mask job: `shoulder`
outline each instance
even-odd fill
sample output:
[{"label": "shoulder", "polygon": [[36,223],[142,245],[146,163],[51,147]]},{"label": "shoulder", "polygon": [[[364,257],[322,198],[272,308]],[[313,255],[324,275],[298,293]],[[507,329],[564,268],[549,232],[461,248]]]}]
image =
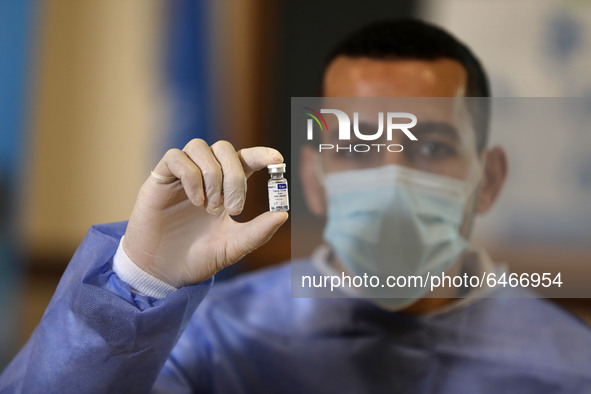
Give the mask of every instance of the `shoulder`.
[{"label": "shoulder", "polygon": [[[238,277],[219,283],[214,283],[203,303],[199,306],[195,318],[201,321],[223,320],[228,323],[233,321],[245,324],[256,324],[262,328],[271,329],[279,324],[288,325],[294,312],[293,307],[298,302],[291,298],[291,262],[285,262],[274,266],[238,276]],[[310,264],[307,262],[299,262],[299,264]]]},{"label": "shoulder", "polygon": [[[209,302],[218,303],[222,303],[230,299],[234,302],[241,300],[246,300],[251,297],[259,297],[270,292],[274,294],[283,296],[286,292],[289,296],[290,290],[290,282],[291,262],[284,262],[279,264],[237,276],[237,277],[215,284],[208,296]],[[242,297],[237,300],[236,297]],[[306,262],[301,263],[306,265]]]},{"label": "shoulder", "polygon": [[482,312],[485,318],[485,322],[495,318],[499,323],[504,321],[503,328],[509,332],[519,330],[526,326],[531,329],[538,328],[529,334],[556,332],[562,334],[571,334],[591,344],[591,328],[583,321],[572,313],[553,302],[538,295],[530,290],[521,288],[512,289],[502,289],[492,297],[482,301],[480,306],[476,304],[468,308],[469,311],[474,311],[477,315]]},{"label": "shoulder", "polygon": [[272,267],[255,271],[213,286],[205,299],[199,307],[193,319],[201,324],[209,325],[213,321],[222,321],[228,325],[232,325],[252,328],[260,332],[273,333],[283,336],[307,337],[331,330],[342,323],[339,319],[324,319],[328,311],[335,313],[352,307],[349,299],[337,298],[300,298],[292,296],[291,287],[292,269],[296,269],[300,272],[318,273],[310,260],[294,260],[294,261],[282,263]]},{"label": "shoulder", "polygon": [[493,298],[479,300],[461,310],[437,318],[439,324],[446,326],[461,325],[454,328],[459,331],[462,340],[458,347],[466,352],[478,352],[478,358],[486,357],[491,363],[503,363],[518,370],[545,371],[549,374],[554,374],[591,379],[591,328],[579,318],[563,308],[548,300],[540,298],[535,298],[535,294],[525,289],[507,289],[501,291]]}]

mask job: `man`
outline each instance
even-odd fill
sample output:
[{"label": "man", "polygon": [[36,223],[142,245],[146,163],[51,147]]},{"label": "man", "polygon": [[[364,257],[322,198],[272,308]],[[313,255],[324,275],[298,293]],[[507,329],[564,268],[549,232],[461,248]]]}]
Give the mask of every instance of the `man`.
[{"label": "man", "polygon": [[[209,146],[200,140],[193,140],[182,150],[168,151],[142,187],[129,222],[93,227],[71,262],[41,322],[32,337],[0,378],[0,392],[236,392],[481,392],[589,392],[591,385],[590,329],[570,315],[542,299],[510,299],[524,295],[523,290],[504,290],[506,298],[477,298],[464,303],[454,294],[446,298],[414,298],[404,305],[384,305],[377,299],[343,298],[291,298],[289,264],[250,274],[209,290],[212,275],[265,243],[287,218],[286,212],[266,212],[246,224],[235,223],[230,216],[243,210],[246,178],[253,172],[284,160],[276,150],[258,147],[236,151],[227,141]],[[442,30],[420,22],[403,20],[370,26],[349,38],[333,55],[324,73],[323,88],[326,97],[452,97],[489,95],[485,75],[470,51]],[[378,157],[382,160],[362,175],[384,171],[413,177],[463,182],[472,168],[480,168],[477,189],[465,202],[455,232],[468,238],[473,214],[488,210],[497,197],[506,175],[506,159],[502,148],[486,149],[486,135],[481,126],[475,134],[464,131],[457,135],[425,130],[409,154]],[[340,158],[327,156],[319,160],[313,150],[305,148],[301,175],[311,211],[324,216],[335,202],[325,184],[338,181],[338,175],[359,176],[359,169],[345,168]],[[339,232],[325,232],[330,249],[319,266],[304,261],[297,264],[313,274],[322,265],[336,272],[355,272],[355,259],[338,247]],[[446,258],[446,270],[462,270],[468,259],[465,252],[455,259]],[[327,229],[334,220],[329,211]]]}]

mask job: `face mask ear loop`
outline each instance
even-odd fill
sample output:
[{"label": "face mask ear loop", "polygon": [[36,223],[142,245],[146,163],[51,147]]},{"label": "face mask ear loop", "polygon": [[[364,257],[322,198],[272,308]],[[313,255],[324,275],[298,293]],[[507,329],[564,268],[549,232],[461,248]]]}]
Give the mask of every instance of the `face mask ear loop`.
[{"label": "face mask ear loop", "polygon": [[486,156],[483,152],[480,162],[481,162],[479,168],[470,178],[468,182],[467,189],[467,197],[466,195],[467,200],[471,198],[477,190],[483,179],[485,171],[486,160]]},{"label": "face mask ear loop", "polygon": [[314,173],[316,177],[320,184],[324,186],[325,182],[325,177],[323,169],[322,160],[320,154],[315,154],[314,159]]},{"label": "face mask ear loop", "polygon": [[[315,154],[314,159],[314,174],[321,185],[325,188],[325,175],[324,175],[322,159],[320,154]],[[344,270],[341,264],[337,261],[335,253],[331,245],[325,242],[328,248],[327,262],[335,268],[339,270]]]}]

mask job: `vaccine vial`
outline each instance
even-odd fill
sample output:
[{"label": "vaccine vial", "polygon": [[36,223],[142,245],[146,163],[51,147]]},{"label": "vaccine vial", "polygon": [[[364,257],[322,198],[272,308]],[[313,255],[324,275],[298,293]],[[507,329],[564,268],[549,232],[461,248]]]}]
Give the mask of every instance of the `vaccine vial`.
[{"label": "vaccine vial", "polygon": [[274,164],[272,165],[268,165],[268,171],[271,177],[268,183],[269,207],[270,211],[289,211],[288,185],[287,182],[283,175],[286,170],[286,164]]}]

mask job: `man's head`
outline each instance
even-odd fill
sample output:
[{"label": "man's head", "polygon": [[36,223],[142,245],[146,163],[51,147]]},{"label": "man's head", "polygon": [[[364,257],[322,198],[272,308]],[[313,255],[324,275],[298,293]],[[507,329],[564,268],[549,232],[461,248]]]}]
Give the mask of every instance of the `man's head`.
[{"label": "man's head", "polygon": [[[402,19],[372,24],[358,31],[343,41],[330,53],[325,64],[322,91],[325,97],[364,97],[349,95],[353,93],[361,93],[374,98],[377,94],[383,97],[491,97],[489,84],[484,68],[468,47],[447,32],[433,25],[411,19]],[[348,72],[350,77],[362,78],[369,75],[354,75],[364,71],[375,79],[381,78],[380,72],[387,66],[397,66],[398,70],[392,70],[399,77],[380,90],[356,92],[333,89],[343,82],[339,77],[345,77],[341,73]],[[489,109],[486,105],[473,114],[475,124],[477,148],[480,152],[486,146],[489,126]],[[438,80],[432,79],[436,74],[445,77]],[[425,65],[436,68],[435,72]]]},{"label": "man's head", "polygon": [[[417,139],[409,142],[402,133],[388,133],[384,142],[403,145],[403,151],[359,154],[334,151],[320,153],[310,145],[303,148],[300,172],[308,205],[315,215],[326,216],[331,208],[323,238],[332,246],[337,265],[355,274],[369,271],[379,275],[424,274],[425,267],[458,273],[463,240],[469,238],[475,214],[487,211],[495,201],[503,185],[507,170],[506,155],[501,147],[486,149],[489,117],[489,87],[483,68],[467,47],[439,28],[415,20],[399,20],[374,24],[355,33],[340,44],[331,55],[324,71],[323,84],[324,108],[339,108],[330,104],[340,102],[335,97],[409,97],[414,99],[398,99],[357,101],[351,105],[342,99],[344,112],[357,112],[358,130],[376,131],[376,112],[406,112],[414,114],[419,121],[411,128]],[[412,314],[437,309],[457,294],[439,293],[437,298],[422,298],[422,289],[408,288],[401,293],[383,294],[374,289],[371,298],[389,297],[381,302],[390,309],[414,301],[406,310]],[[334,141],[337,133],[328,118],[327,131],[319,134],[323,141]],[[449,196],[459,189],[474,190],[456,199]],[[318,162],[325,175],[319,177]],[[323,184],[329,184],[329,199]],[[480,181],[475,190],[472,180]]]},{"label": "man's head", "polygon": [[[468,48],[452,36],[439,28],[419,21],[406,19],[373,24],[355,33],[336,47],[329,57],[324,72],[322,89],[324,97],[490,97],[489,85],[483,68]],[[421,119],[413,131],[420,132],[419,141],[404,145],[404,153],[383,155],[384,164],[398,164],[439,174],[458,178],[476,163],[484,163],[483,178],[478,192],[467,207],[462,233],[467,237],[470,232],[474,212],[483,212],[489,209],[500,191],[506,172],[505,154],[501,148],[486,150],[489,118],[488,100],[465,100],[472,127],[456,130],[457,138],[449,133],[441,133],[442,128],[434,127],[421,129]],[[326,214],[326,201],[323,189],[314,173],[313,163],[317,154],[312,148],[303,151],[302,173],[307,201],[313,212],[319,215]],[[338,157],[330,158],[328,154],[324,159],[327,170],[331,164],[344,167]]]}]

